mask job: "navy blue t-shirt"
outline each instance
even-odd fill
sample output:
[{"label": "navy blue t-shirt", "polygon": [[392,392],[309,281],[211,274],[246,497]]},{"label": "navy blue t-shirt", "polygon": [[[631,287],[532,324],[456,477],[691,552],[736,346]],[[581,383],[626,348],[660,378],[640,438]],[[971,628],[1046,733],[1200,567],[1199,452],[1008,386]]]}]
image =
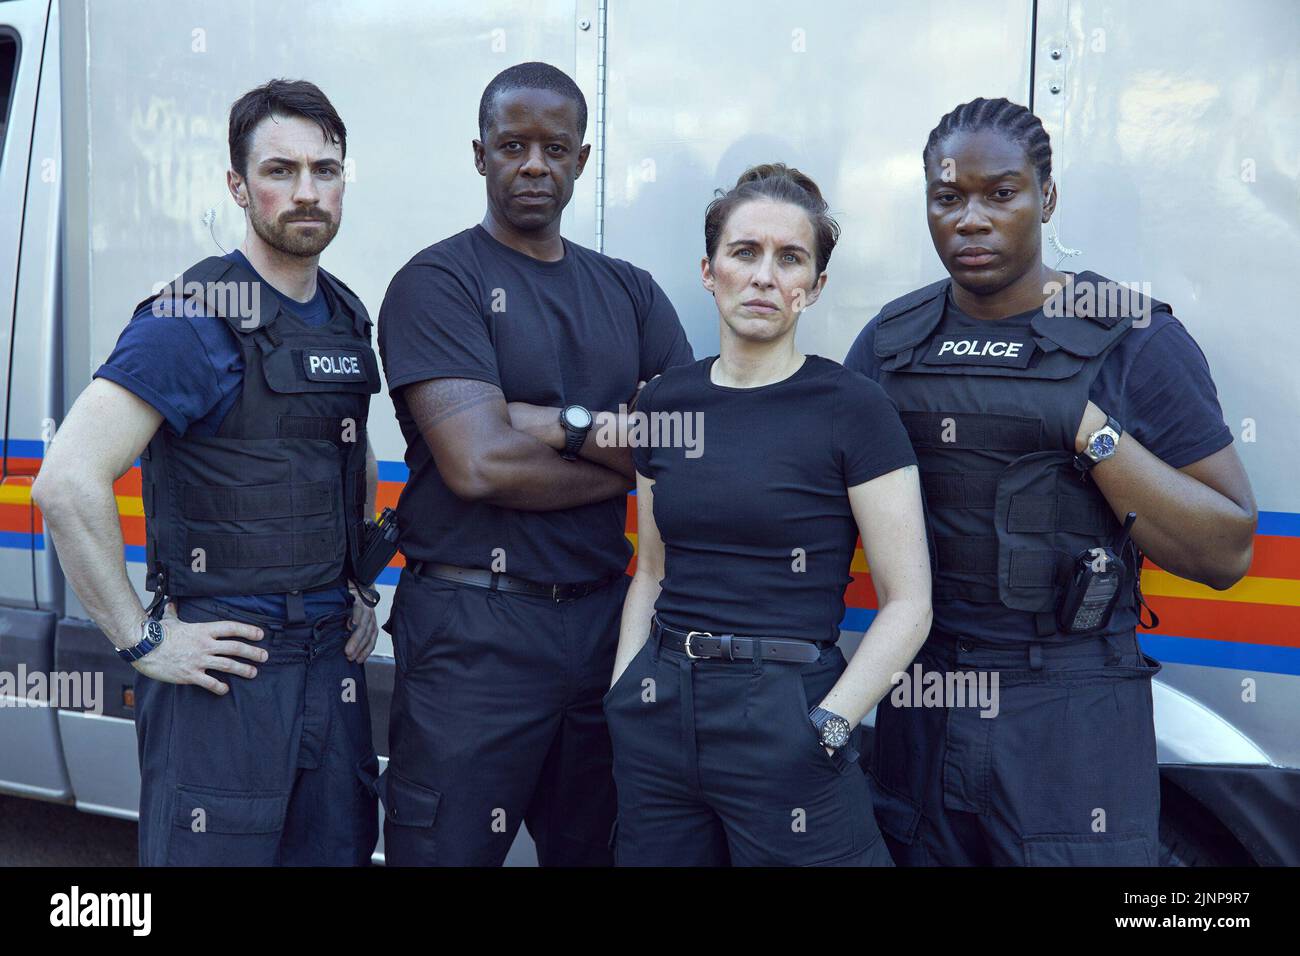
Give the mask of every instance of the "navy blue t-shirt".
[{"label": "navy blue t-shirt", "polygon": [[716,356],[669,371],[645,386],[636,409],[645,415],[644,444],[636,444],[633,455],[639,473],[654,480],[654,519],[664,546],[665,574],[655,609],[664,623],[676,628],[745,635],[787,637],[829,643],[837,641],[858,530],[846,489],[917,461],[893,401],[878,384],[826,358],[809,354],[801,367],[785,380],[753,388],[732,388],[713,383],[709,375]]},{"label": "navy blue t-shirt", "polygon": [[[161,426],[180,436],[213,437],[241,394],[244,366],[236,334],[222,318],[206,315],[199,302],[186,300],[184,317],[155,315],[148,304],[138,310],[121,333],[112,353],[94,374],[122,386],[155,408],[165,418]],[[313,326],[324,326],[331,315],[323,286],[318,282],[315,296],[304,304],[284,296],[258,275],[265,289],[277,295],[280,304],[298,319]],[[304,594],[304,605],[308,620],[346,608],[351,601],[345,585]],[[230,595],[218,599],[226,605],[283,620],[286,615],[284,595]],[[256,272],[238,248],[223,257]]]},{"label": "navy blue t-shirt", "polygon": [[398,421],[408,446],[405,459],[411,474],[397,505],[406,559],[432,561],[471,568],[492,569],[544,584],[592,581],[623,572],[633,552],[625,536],[627,499],[624,495],[565,510],[523,511],[459,499],[442,480],[428,446],[413,419],[403,392],[406,385],[438,378],[476,379],[500,387],[506,400],[555,407],[578,403],[592,411],[615,411],[632,400],[638,383],[694,357],[672,304],[647,271],[565,240],[562,260],[543,262],[502,244],[478,225],[422,250],[395,275],[387,291],[378,320],[379,348]]},{"label": "navy blue t-shirt", "polygon": [[[1168,312],[1152,312],[1149,324],[1127,332],[1108,354],[1090,388],[1089,399],[1103,411],[1115,418],[1129,435],[1171,467],[1180,468],[1200,460],[1231,444],[1233,437],[1224,420],[1213,380],[1204,354],[1182,324]],[[935,606],[935,628],[989,642],[1022,640],[1035,634],[1032,614],[991,604],[952,600]],[[1027,329],[1037,310],[997,320],[980,320],[967,315],[956,306],[949,294],[938,335],[988,328],[987,321],[996,321],[1001,329]],[[875,318],[860,333],[845,359],[846,366],[878,381],[881,360],[875,353]],[[1117,611],[1107,633],[1130,632],[1136,625],[1136,613]]]}]

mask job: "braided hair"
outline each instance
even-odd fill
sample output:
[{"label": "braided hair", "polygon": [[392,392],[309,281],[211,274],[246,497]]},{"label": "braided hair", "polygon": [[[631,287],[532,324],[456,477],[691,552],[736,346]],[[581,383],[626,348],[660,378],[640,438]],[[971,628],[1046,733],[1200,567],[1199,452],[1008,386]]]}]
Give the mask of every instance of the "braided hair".
[{"label": "braided hair", "polygon": [[938,160],[938,147],[953,132],[989,130],[1000,132],[1023,148],[1034,167],[1039,185],[1046,183],[1051,175],[1051,146],[1050,139],[1039,118],[1023,106],[1002,98],[990,99],[978,98],[960,105],[944,116],[930,134],[923,152],[923,165]]}]

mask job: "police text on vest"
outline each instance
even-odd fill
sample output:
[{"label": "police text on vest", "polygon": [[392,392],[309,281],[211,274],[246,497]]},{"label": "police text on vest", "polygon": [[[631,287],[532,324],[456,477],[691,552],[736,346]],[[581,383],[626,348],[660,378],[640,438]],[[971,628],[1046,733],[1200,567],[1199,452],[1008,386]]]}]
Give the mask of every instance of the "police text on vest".
[{"label": "police text on vest", "polygon": [[946,353],[951,352],[955,355],[990,356],[1004,356],[1012,358],[1018,357],[1022,344],[1018,342],[998,341],[982,341],[975,339],[969,340],[951,340],[942,343],[938,354],[942,356]]},{"label": "police text on vest", "polygon": [[311,381],[331,381],[364,382],[367,376],[359,353],[349,350],[319,350],[307,349],[303,354],[305,376]]}]

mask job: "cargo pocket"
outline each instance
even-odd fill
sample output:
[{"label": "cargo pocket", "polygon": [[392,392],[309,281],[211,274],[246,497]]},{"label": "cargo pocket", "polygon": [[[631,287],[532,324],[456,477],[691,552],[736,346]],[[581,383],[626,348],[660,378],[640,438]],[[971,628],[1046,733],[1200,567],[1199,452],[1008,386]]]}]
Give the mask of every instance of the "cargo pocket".
[{"label": "cargo pocket", "polygon": [[1023,839],[1025,866],[1091,867],[1112,866],[1153,866],[1157,863],[1152,854],[1152,841],[1142,835],[1110,836],[1074,836],[1051,835]]},{"label": "cargo pocket", "polygon": [[391,766],[376,780],[376,790],[384,812],[384,841],[385,863],[390,866],[437,866],[434,824],[441,798],[441,792],[413,782],[395,773]]},{"label": "cargo pocket", "polygon": [[171,866],[267,866],[276,864],[289,796],[288,791],[224,791],[179,784],[174,793],[172,812],[172,829],[165,861]]},{"label": "cargo pocket", "polygon": [[871,781],[871,791],[876,819],[881,831],[900,843],[911,845],[915,838],[921,815],[920,807],[906,797],[882,785],[873,775]]},{"label": "cargo pocket", "polygon": [[415,828],[432,828],[441,798],[440,792],[410,781],[394,772],[390,766],[376,781],[377,794],[383,805],[387,822],[401,826]]}]

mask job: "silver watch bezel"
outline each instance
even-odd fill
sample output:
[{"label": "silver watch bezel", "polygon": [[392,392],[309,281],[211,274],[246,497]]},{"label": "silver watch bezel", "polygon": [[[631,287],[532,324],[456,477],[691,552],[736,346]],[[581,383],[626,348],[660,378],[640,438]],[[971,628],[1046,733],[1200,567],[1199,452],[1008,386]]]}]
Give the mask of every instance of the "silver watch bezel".
[{"label": "silver watch bezel", "polygon": [[[1084,455],[1093,462],[1097,463],[1108,459],[1116,453],[1121,434],[1108,423],[1090,434],[1085,444]],[[1112,440],[1110,450],[1103,454],[1094,453],[1094,444],[1097,438],[1102,435],[1109,435]]]},{"label": "silver watch bezel", "polygon": [[[590,429],[594,423],[594,416],[589,409],[584,406],[576,404],[571,404],[564,407],[561,412],[561,421],[567,427],[576,431],[585,431]],[[578,411],[582,413],[586,416],[586,424],[576,424],[571,421],[569,417],[571,411]]]},{"label": "silver watch bezel", "polygon": [[155,648],[161,644],[165,637],[165,630],[160,622],[151,617],[147,617],[141,624],[141,642],[147,642]]}]

